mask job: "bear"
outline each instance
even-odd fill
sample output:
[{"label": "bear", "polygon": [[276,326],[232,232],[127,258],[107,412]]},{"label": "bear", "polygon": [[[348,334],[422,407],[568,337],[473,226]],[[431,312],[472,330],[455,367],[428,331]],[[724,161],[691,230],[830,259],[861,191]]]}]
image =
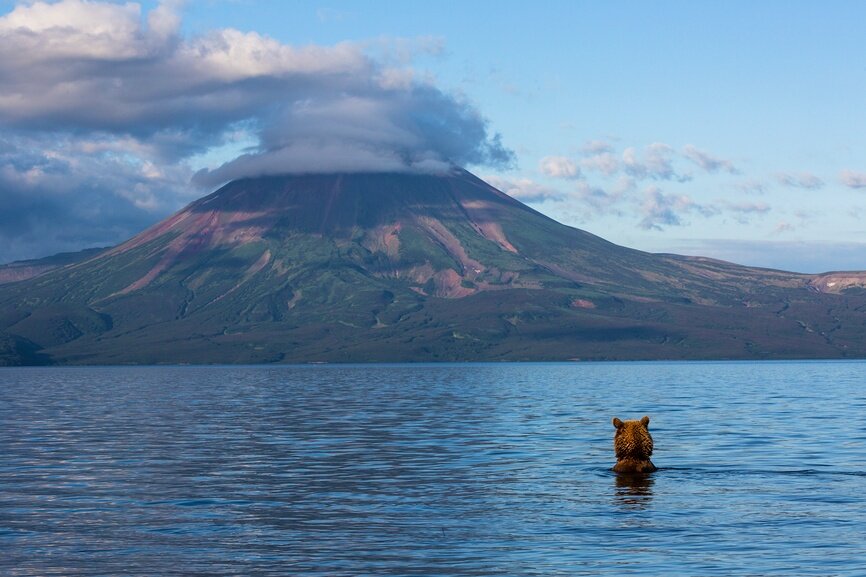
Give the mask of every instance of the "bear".
[{"label": "bear", "polygon": [[648,427],[650,420],[647,415],[641,419],[623,421],[617,418],[613,418],[612,422],[616,430],[614,437],[614,446],[617,462],[612,471],[619,473],[639,474],[648,473],[658,470],[650,460],[653,450],[653,439],[649,432]]}]

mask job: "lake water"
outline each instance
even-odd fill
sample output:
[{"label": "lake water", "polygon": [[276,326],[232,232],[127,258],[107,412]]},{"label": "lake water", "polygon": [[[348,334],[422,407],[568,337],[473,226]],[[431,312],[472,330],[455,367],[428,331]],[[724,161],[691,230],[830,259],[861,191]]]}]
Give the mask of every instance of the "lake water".
[{"label": "lake water", "polygon": [[[781,363],[616,363],[259,367],[33,368],[0,370],[0,574],[5,575],[743,575],[864,575],[866,566],[866,362],[785,362]],[[612,417],[635,418],[650,414],[659,472],[633,481],[613,474]]]}]

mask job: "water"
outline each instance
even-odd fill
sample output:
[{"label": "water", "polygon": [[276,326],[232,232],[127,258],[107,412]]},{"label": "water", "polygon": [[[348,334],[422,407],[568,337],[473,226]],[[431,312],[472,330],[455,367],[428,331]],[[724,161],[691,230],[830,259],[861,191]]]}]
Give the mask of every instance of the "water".
[{"label": "water", "polygon": [[[0,369],[0,575],[862,575],[866,562],[866,362],[788,363],[631,363],[502,365]],[[659,471],[643,481],[613,475],[612,417],[635,418],[650,414]]]}]

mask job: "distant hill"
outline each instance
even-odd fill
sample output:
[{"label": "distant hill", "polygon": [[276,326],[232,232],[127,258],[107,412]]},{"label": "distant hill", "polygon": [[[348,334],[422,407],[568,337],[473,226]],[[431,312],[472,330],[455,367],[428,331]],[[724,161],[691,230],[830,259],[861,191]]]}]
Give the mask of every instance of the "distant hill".
[{"label": "distant hill", "polygon": [[269,177],[234,181],[122,244],[0,287],[0,364],[220,363],[619,359],[753,359],[866,357],[866,272],[810,275],[746,267],[710,259],[647,253],[618,246],[586,232],[557,223],[462,170],[448,176],[397,174],[340,174]]},{"label": "distant hill", "polygon": [[39,259],[16,261],[11,263],[0,265],[0,285],[27,279],[37,276],[54,269],[81,261],[97,254],[106,248],[93,248],[75,252],[62,253]]}]

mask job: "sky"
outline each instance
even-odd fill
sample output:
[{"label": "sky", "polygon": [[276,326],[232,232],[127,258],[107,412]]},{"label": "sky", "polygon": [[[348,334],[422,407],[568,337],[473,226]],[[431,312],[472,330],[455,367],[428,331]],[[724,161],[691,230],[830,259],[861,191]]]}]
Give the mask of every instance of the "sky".
[{"label": "sky", "polygon": [[444,173],[459,165],[558,221],[640,250],[708,256],[750,265],[805,272],[866,269],[866,44],[863,40],[866,2],[545,1],[397,2],[246,0],[0,2],[0,263],[119,243],[231,179],[264,174],[358,170]]}]

